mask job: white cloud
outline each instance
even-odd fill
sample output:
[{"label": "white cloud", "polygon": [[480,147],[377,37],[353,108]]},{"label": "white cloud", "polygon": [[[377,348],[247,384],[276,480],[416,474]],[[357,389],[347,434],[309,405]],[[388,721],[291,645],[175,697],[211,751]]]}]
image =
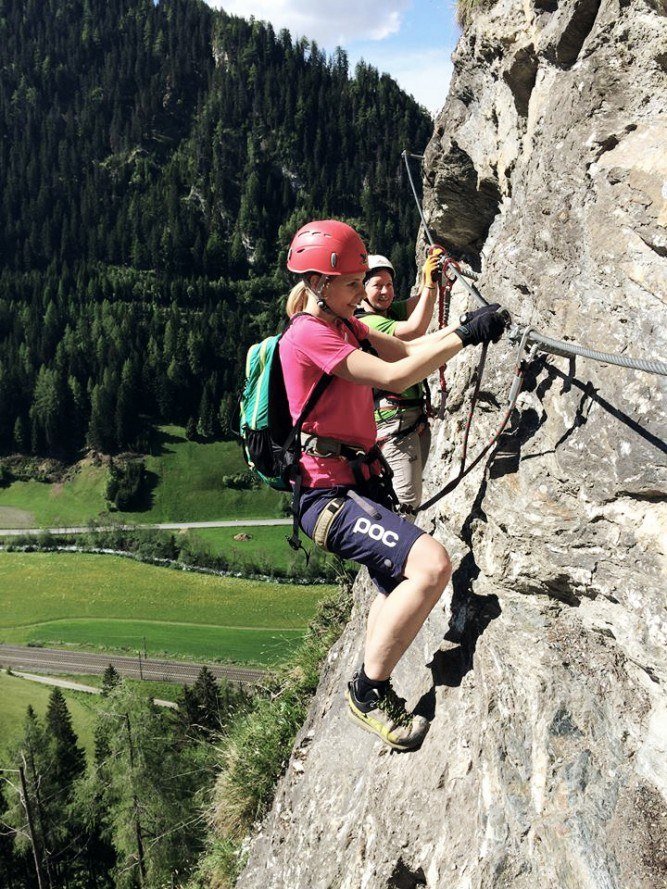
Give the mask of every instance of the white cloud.
[{"label": "white cloud", "polygon": [[227,13],[247,18],[253,16],[257,19],[271,22],[275,29],[288,28],[294,36],[304,36],[317,42],[323,47],[330,50],[337,45],[345,45],[355,41],[381,40],[399,32],[403,15],[412,4],[412,0],[315,0],[234,0],[208,0],[209,5],[224,9]]}]

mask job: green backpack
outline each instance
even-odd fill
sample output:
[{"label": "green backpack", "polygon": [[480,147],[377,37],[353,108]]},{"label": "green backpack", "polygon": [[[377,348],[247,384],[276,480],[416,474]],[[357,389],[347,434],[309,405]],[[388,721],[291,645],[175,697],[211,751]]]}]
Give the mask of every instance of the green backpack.
[{"label": "green backpack", "polygon": [[279,354],[279,343],[285,331],[251,346],[247,354],[245,370],[245,383],[239,400],[238,413],[238,428],[234,430],[239,437],[247,464],[263,482],[279,491],[290,491],[297,474],[301,448],[300,434],[302,424],[325,389],[333,379],[332,375],[324,374],[315,386],[294,426],[292,423]]}]

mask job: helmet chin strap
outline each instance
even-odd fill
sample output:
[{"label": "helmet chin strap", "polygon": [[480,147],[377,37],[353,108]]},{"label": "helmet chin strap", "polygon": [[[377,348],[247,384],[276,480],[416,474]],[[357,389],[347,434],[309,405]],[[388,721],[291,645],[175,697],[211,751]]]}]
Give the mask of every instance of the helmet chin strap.
[{"label": "helmet chin strap", "polygon": [[369,312],[379,314],[386,313],[387,309],[377,307],[373,305],[366,296],[362,301],[361,305],[366,308]]},{"label": "helmet chin strap", "polygon": [[316,288],[313,292],[316,298],[318,308],[338,319],[343,320],[341,316],[340,316],[329,307],[326,302],[323,295],[329,283],[329,277],[323,274],[320,279]]}]

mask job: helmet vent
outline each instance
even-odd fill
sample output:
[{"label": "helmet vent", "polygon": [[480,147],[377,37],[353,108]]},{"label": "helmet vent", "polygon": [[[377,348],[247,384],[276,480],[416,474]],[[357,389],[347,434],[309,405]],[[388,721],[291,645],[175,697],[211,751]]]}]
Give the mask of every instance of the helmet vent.
[{"label": "helmet vent", "polygon": [[332,253],[331,256],[331,268],[335,268],[337,264],[338,258],[336,253]]}]

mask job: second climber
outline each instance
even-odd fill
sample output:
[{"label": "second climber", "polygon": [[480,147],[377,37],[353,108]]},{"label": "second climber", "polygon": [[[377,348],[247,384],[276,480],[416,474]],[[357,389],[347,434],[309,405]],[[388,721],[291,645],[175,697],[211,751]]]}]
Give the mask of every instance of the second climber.
[{"label": "second climber", "polygon": [[[375,416],[377,427],[377,441],[393,473],[393,484],[402,513],[409,519],[420,504],[422,497],[422,478],[431,443],[429,420],[430,399],[427,382],[418,382],[399,394],[383,390],[374,390]],[[382,255],[368,255],[368,272],[364,276],[364,298],[356,315],[371,328],[406,342],[413,342],[425,335],[431,320],[436,299],[438,277],[444,252],[436,247],[425,260],[422,270],[418,293],[405,300],[395,300],[394,282],[395,270],[390,260]],[[447,331],[454,331],[457,325],[452,325]]]}]

